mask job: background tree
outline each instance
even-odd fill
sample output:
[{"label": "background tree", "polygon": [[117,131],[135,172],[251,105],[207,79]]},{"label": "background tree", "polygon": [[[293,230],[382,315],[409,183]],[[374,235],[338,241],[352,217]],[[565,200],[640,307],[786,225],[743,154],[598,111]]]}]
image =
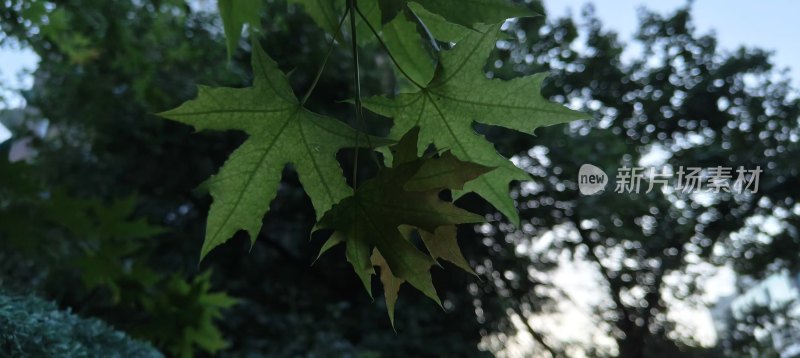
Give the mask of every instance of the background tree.
[{"label": "background tree", "polygon": [[[669,314],[671,306],[678,301],[700,305],[706,265],[733,265],[740,274],[761,277],[793,266],[796,258],[787,248],[797,244],[797,232],[794,226],[797,169],[791,159],[797,149],[798,102],[786,79],[769,63],[769,55],[761,50],[741,48],[731,53],[721,51],[712,35],[698,35],[692,24],[688,7],[664,17],[647,11],[641,14],[641,27],[636,38],[644,49],[643,57],[624,64],[620,58],[623,48],[614,33],[603,29],[590,7],[584,12],[585,49],[573,52],[579,29],[567,19],[549,23],[538,20],[520,20],[510,27],[517,37],[502,45],[498,57],[503,63],[490,70],[503,78],[548,68],[553,72],[547,94],[595,113],[595,120],[561,128],[544,128],[533,141],[518,144],[519,160],[537,178],[534,185],[520,186],[520,213],[525,219],[522,234],[533,238],[528,248],[547,231],[555,234],[549,250],[569,252],[574,258],[593,262],[608,293],[609,307],[598,307],[600,317],[614,328],[609,333],[616,338],[619,356],[671,356],[698,344],[689,336],[681,336]],[[614,193],[614,182],[599,196],[579,196],[576,183],[578,168],[584,163],[593,163],[613,176],[617,168],[638,166],[644,156],[655,151],[667,158],[662,163],[677,172],[679,166],[764,168],[759,191],[752,195],[721,194],[704,197],[671,190],[632,195]],[[752,227],[752,217],[778,217],[782,234],[762,241]],[[492,231],[494,240],[520,235],[517,229],[500,224]],[[774,249],[788,254],[779,260]]]},{"label": "background tree", "polygon": [[[667,16],[644,12],[637,41],[645,51],[630,63],[620,60],[624,46],[589,10],[580,26],[568,19],[524,18],[506,24],[511,39],[501,41],[485,69],[490,77],[505,79],[550,70],[544,95],[594,113],[595,120],[537,130],[534,137],[490,126],[476,126],[535,178],[512,188],[523,221],[519,229],[502,220],[492,207],[472,194],[459,200],[459,205],[487,215],[493,223],[459,229],[459,242],[480,279],[452,270],[432,270],[445,312],[420,294],[403,288],[393,331],[380,298],[371,303],[337,247],[310,267],[321,242],[307,240],[316,215],[292,170],[288,170],[254,247],[243,234],[211,253],[198,270],[197,259],[210,199],[204,181],[245,138],[240,133],[192,133],[191,128],[153,116],[195,96],[194,84],[239,87],[250,85],[249,46],[242,41],[228,62],[218,14],[178,0],[118,1],[71,0],[48,3],[41,1],[7,1],[0,3],[0,41],[31,47],[41,59],[32,89],[24,93],[27,110],[0,114],[15,134],[5,148],[30,140],[29,174],[40,184],[28,192],[3,180],[0,221],[4,287],[36,292],[86,316],[96,316],[134,335],[153,324],[171,330],[169,341],[152,340],[164,350],[182,341],[177,331],[196,324],[194,311],[181,315],[184,325],[170,326],[157,319],[166,311],[153,308],[133,321],[130,314],[148,305],[114,301],[113,286],[130,293],[131,274],[92,289],[85,281],[87,273],[108,270],[85,270],[61,263],[76,256],[74,249],[50,250],[58,238],[67,237],[79,247],[115,237],[68,231],[72,211],[92,222],[124,198],[135,197],[135,206],[112,221],[126,223],[143,218],[152,226],[164,228],[123,256],[163,277],[156,285],[141,277],[133,281],[139,296],[155,293],[187,299],[158,306],[167,308],[191,301],[207,312],[217,311],[197,296],[168,295],[204,272],[213,272],[202,293],[222,290],[239,301],[213,322],[230,346],[221,355],[312,356],[480,356],[505,353],[521,330],[538,342],[532,349],[539,356],[575,354],[635,356],[713,355],[723,353],[771,351],[753,333],[752,326],[776,328],[755,317],[778,317],[777,313],[752,310],[732,323],[731,338],[714,349],[703,348],[676,329],[669,310],[679,301],[700,305],[706,267],[729,265],[742,277],[760,279],[782,270],[796,271],[798,238],[796,201],[798,101],[786,78],[771,65],[768,53],[753,49],[720,51],[713,36],[696,33],[687,7]],[[700,198],[673,191],[626,195],[607,192],[597,196],[579,196],[575,182],[582,163],[594,163],[612,176],[621,165],[633,166],[653,150],[667,153],[666,165],[763,167],[759,192],[751,196],[722,195]],[[277,1],[263,4],[261,44],[290,75],[291,86],[301,92],[309,87],[330,39],[298,5]],[[618,349],[561,341],[556,328],[539,324],[542,316],[561,310],[568,297],[550,274],[565,262],[563,255],[593,264],[608,295],[596,309],[597,330],[614,338]],[[352,93],[350,49],[338,46],[307,105],[318,112],[342,118],[355,118],[348,103],[333,104]],[[394,76],[390,60],[376,42],[361,49],[365,97],[408,85]],[[22,251],[14,237],[45,243],[48,253]],[[368,113],[369,132],[385,135],[390,122]],[[58,190],[68,202],[100,209],[53,208]],[[17,163],[0,168],[4,180],[26,171]],[[780,232],[766,232],[758,217],[778,219]],[[347,174],[353,165],[349,151],[339,155]],[[47,135],[34,133],[46,121]],[[9,230],[27,227],[42,229],[31,232]],[[526,5],[543,14],[540,3]],[[753,285],[741,279],[741,292]]]}]

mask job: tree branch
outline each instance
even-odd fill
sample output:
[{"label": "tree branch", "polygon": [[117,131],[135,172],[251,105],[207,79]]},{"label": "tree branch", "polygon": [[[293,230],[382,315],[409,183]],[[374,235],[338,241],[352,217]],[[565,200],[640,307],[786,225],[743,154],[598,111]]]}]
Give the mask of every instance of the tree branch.
[{"label": "tree branch", "polygon": [[528,333],[532,336],[534,340],[547,350],[553,358],[558,358],[564,356],[563,354],[553,347],[548,344],[545,340],[544,336],[533,328],[528,321],[527,317],[523,313],[519,306],[513,306],[515,313],[519,316],[521,320],[524,324],[527,329]]}]

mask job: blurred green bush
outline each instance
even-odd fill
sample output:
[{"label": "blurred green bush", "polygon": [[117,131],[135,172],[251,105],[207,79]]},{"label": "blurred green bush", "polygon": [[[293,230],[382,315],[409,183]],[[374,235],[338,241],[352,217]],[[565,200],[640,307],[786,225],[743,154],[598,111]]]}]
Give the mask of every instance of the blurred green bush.
[{"label": "blurred green bush", "polygon": [[100,320],[94,319],[83,319],[68,310],[59,310],[54,303],[46,301],[34,296],[16,295],[0,292],[0,351],[12,357],[27,356],[50,357],[162,357],[164,356],[151,345],[131,338]]}]

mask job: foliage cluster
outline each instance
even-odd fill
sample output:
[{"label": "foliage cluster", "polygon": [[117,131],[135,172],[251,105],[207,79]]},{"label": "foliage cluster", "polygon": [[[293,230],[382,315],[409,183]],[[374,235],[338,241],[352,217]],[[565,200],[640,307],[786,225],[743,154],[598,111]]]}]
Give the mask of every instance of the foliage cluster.
[{"label": "foliage cluster", "polygon": [[149,243],[166,229],[150,225],[143,218],[133,218],[137,199],[134,195],[108,204],[95,200],[77,198],[56,187],[45,187],[36,168],[23,162],[9,162],[5,151],[0,168],[5,175],[0,180],[0,193],[15,198],[0,205],[0,233],[3,237],[3,270],[14,279],[3,282],[6,287],[22,292],[43,292],[62,301],[92,300],[94,307],[86,313],[91,314],[107,309],[126,311],[126,315],[110,321],[132,333],[136,337],[152,341],[175,355],[191,356],[196,346],[212,353],[227,345],[212,321],[220,317],[220,311],[234,304],[235,300],[222,293],[211,292],[209,271],[188,281],[177,274],[168,274],[154,270],[147,262],[153,245]]},{"label": "foliage cluster", "polygon": [[[398,282],[408,282],[441,305],[428,271],[438,255],[429,248],[443,246],[456,257],[462,256],[455,240],[437,236],[430,236],[427,256],[399,232],[404,224],[431,233],[453,231],[449,225],[479,222],[483,219],[439,202],[438,191],[451,188],[454,200],[471,191],[485,199],[513,222],[520,221],[509,193],[510,181],[528,179],[528,175],[496,152],[494,146],[473,129],[473,122],[495,125],[530,133],[538,127],[560,123],[582,117],[558,104],[549,103],[538,94],[544,74],[507,81],[487,79],[482,69],[499,36],[499,23],[513,17],[535,15],[524,7],[501,0],[484,0],[463,4],[457,1],[351,0],[320,4],[300,2],[320,27],[330,32],[330,48],[348,36],[352,52],[355,117],[363,127],[363,107],[394,120],[388,139],[399,139],[414,131],[413,141],[398,144],[398,150],[411,151],[391,170],[376,159],[377,175],[359,188],[357,175],[353,176],[352,188],[348,188],[335,154],[344,147],[367,147],[374,158],[385,141],[362,134],[339,121],[310,112],[304,105],[317,82],[298,101],[285,75],[264,51],[255,35],[261,32],[252,14],[258,1],[219,2],[228,39],[229,57],[243,25],[248,23],[254,37],[252,49],[253,88],[241,89],[200,87],[198,98],[160,116],[205,130],[239,129],[250,136],[210,181],[209,190],[214,199],[211,206],[201,258],[218,245],[230,239],[237,231],[245,229],[254,243],[271,200],[276,196],[283,166],[292,163],[320,219],[317,229],[335,229],[331,243],[345,242],[347,258],[371,295],[372,265],[381,264],[389,314],[393,322]],[[364,35],[379,43],[403,78],[413,85],[410,90],[362,99],[359,57],[359,38]],[[412,165],[412,159],[432,148],[446,152],[441,158]],[[443,50],[437,41],[446,41],[451,50]],[[486,166],[486,170],[476,173],[473,165]],[[351,25],[348,32],[341,27],[348,18]],[[358,154],[355,150],[353,162],[357,173]],[[329,59],[324,57],[320,73]]]}]

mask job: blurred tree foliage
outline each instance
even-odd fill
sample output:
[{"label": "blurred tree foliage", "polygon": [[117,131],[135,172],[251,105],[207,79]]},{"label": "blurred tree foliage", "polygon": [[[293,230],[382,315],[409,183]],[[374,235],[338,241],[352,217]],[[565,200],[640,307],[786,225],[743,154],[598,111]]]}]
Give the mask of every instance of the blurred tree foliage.
[{"label": "blurred tree foliage", "polygon": [[[34,50],[41,59],[32,89],[24,93],[28,109],[0,114],[15,136],[2,147],[21,146],[30,154],[26,163],[0,162],[0,260],[2,286],[18,291],[33,290],[83,315],[98,317],[173,354],[188,354],[195,345],[210,353],[227,345],[220,355],[311,356],[484,356],[504,351],[521,329],[533,337],[535,354],[560,356],[582,351],[590,355],[651,356],[742,354],[759,355],[774,349],[751,333],[777,312],[752,309],[731,321],[731,337],[714,349],[704,348],[679,330],[668,311],[675,299],[703,306],[702,267],[732,266],[741,277],[761,278],[798,267],[797,146],[800,106],[786,76],[772,67],[768,53],[756,49],[720,50],[713,36],[696,33],[687,8],[666,16],[644,12],[637,41],[644,53],[627,63],[620,59],[625,46],[587,10],[582,25],[567,19],[528,18],[506,24],[510,39],[501,41],[486,69],[491,77],[504,78],[550,70],[544,95],[594,113],[595,120],[538,130],[535,137],[487,126],[478,127],[536,179],[513,187],[523,224],[518,229],[503,221],[459,230],[459,242],[480,279],[454,270],[433,270],[445,312],[417,292],[400,295],[394,333],[380,301],[370,301],[338,249],[309,266],[321,242],[307,243],[315,214],[293,171],[288,170],[254,247],[243,234],[210,254],[199,270],[197,260],[209,203],[204,181],[245,138],[239,133],[192,133],[190,128],[152,116],[195,96],[195,84],[242,87],[249,83],[248,45],[242,43],[228,62],[218,13],[199,10],[205,3],[174,0],[0,0],[0,43],[16,43]],[[666,163],[672,166],[762,166],[760,191],[753,195],[716,194],[709,202],[676,191],[633,195],[610,193],[587,197],[577,194],[577,171],[582,163],[593,163],[612,175],[622,165],[633,166],[654,147],[669,153]],[[590,261],[598,271],[607,303],[596,308],[596,329],[615,338],[618,350],[558,340],[559,335],[530,324],[568,299],[549,275],[565,258]],[[284,1],[267,1],[262,12],[263,44],[283,69],[316,69],[327,50],[327,38],[299,8]],[[349,50],[334,48],[332,60],[307,105],[316,111],[341,118],[354,118],[348,104],[329,105],[351,94]],[[362,49],[362,74],[365,96],[404,86],[392,74],[388,57],[374,44]],[[458,204],[499,220],[490,205],[469,194]],[[315,73],[297,70],[289,78],[295,89],[307,89]],[[766,235],[757,218],[778,218],[781,232]],[[388,120],[370,115],[371,132],[385,135]],[[344,151],[340,161],[351,167],[351,156]],[[769,324],[771,331],[791,324]],[[532,3],[532,9],[545,14],[540,4]]]},{"label": "blurred tree foliage", "polygon": [[[598,318],[609,324],[621,357],[672,356],[699,344],[678,329],[670,313],[671,301],[703,306],[703,270],[712,265],[733,267],[741,277],[762,278],[785,269],[796,271],[799,237],[797,227],[798,168],[796,164],[800,103],[785,74],[773,68],[766,51],[744,48],[729,53],[720,49],[714,36],[697,34],[687,7],[665,16],[643,11],[636,41],[644,53],[627,63],[621,59],[624,48],[613,32],[604,29],[590,7],[584,12],[584,24],[579,26],[569,21],[520,20],[509,27],[514,39],[500,43],[495,66],[488,68],[493,75],[504,78],[549,69],[553,74],[545,91],[548,95],[595,113],[595,120],[564,128],[544,128],[533,141],[497,132],[497,137],[509,139],[508,150],[519,154],[519,160],[536,179],[535,184],[518,188],[520,214],[528,220],[519,229],[496,224],[487,237],[496,242],[515,241],[531,246],[543,233],[554,230],[555,234],[546,256],[556,258],[561,252],[594,263],[611,304],[598,308]],[[577,189],[578,168],[584,163],[593,163],[614,177],[617,168],[638,166],[642,157],[655,150],[665,154],[664,164],[677,172],[678,166],[763,168],[758,192],[751,195],[715,194],[709,200],[676,190],[615,194],[613,181],[600,196],[580,196]],[[780,233],[765,236],[757,221],[768,216],[779,219]]]}]

